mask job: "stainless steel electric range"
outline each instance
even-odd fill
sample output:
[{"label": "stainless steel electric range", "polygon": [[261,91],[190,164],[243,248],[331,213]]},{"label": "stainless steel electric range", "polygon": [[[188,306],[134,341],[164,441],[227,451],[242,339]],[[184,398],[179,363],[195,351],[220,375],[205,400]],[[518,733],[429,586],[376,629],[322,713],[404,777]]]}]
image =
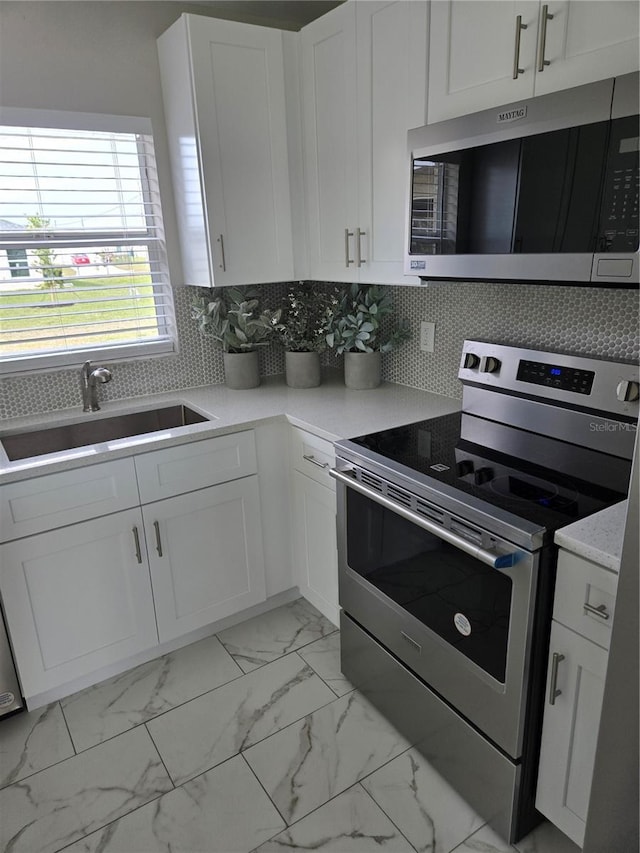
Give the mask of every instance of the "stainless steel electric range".
[{"label": "stainless steel electric range", "polygon": [[515,842],[539,821],[534,802],[556,558],[553,531],[626,498],[638,415],[638,367],[632,364],[529,350],[471,340],[464,343],[459,374],[463,387],[462,412],[337,442],[338,540],[343,672],[427,758],[504,839]]}]

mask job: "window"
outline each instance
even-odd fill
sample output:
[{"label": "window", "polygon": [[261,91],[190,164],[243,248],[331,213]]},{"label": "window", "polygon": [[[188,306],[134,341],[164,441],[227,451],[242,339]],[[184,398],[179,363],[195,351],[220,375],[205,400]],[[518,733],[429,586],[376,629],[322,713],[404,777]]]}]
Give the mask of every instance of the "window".
[{"label": "window", "polygon": [[[173,352],[176,348],[175,318],[167,264],[152,137],[148,120],[77,116],[67,129],[52,125],[55,115],[46,110],[27,126],[14,122],[0,126],[0,371],[7,373],[77,364],[87,359],[117,359]],[[42,115],[48,121],[33,127]],[[89,130],[76,124],[95,126]]]}]

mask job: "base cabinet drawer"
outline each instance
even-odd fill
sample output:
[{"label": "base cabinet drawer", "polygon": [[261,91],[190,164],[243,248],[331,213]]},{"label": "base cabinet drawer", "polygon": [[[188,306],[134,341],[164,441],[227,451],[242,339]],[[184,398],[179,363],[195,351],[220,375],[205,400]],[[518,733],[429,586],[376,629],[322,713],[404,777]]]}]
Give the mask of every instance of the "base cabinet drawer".
[{"label": "base cabinet drawer", "polygon": [[618,579],[617,574],[573,553],[560,549],[558,560],[553,619],[605,648],[609,649]]},{"label": "base cabinet drawer", "polygon": [[244,431],[139,455],[134,460],[142,504],[174,496],[253,474],[257,472],[257,466],[254,435],[252,431]]},{"label": "base cabinet drawer", "polygon": [[133,459],[123,459],[43,476],[5,485],[0,490],[0,541],[7,541],[57,528],[67,524],[72,524],[139,505],[138,492]]},{"label": "base cabinet drawer", "polygon": [[246,478],[144,506],[143,512],[160,642],[180,636],[265,600],[266,596],[259,499],[257,476]]},{"label": "base cabinet drawer", "polygon": [[293,428],[291,432],[291,465],[292,469],[301,473],[321,484],[335,491],[335,481],[330,478],[329,471],[335,464],[335,451],[331,442],[300,429]]},{"label": "base cabinet drawer", "polygon": [[604,690],[608,652],[599,646],[554,621],[552,627],[540,761],[536,801],[536,808],[581,847],[583,842]]},{"label": "base cabinet drawer", "polygon": [[1,566],[0,585],[5,615],[25,697],[33,696],[150,648],[158,643],[152,594],[140,510],[133,509],[3,545],[0,549]]}]

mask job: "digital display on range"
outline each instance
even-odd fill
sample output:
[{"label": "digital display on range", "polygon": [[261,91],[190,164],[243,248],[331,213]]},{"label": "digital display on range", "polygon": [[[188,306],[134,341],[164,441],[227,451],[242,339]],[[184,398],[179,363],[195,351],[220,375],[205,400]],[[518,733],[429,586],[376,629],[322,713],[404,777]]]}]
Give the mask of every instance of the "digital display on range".
[{"label": "digital display on range", "polygon": [[591,393],[595,372],[586,370],[581,370],[565,366],[552,365],[540,362],[520,360],[516,378],[521,381],[586,395]]}]

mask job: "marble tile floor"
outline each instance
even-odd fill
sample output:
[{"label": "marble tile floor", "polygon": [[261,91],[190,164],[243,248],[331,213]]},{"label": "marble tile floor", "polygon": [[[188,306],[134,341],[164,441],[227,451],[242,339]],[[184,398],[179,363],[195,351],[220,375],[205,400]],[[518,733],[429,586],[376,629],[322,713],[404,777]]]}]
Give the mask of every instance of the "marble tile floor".
[{"label": "marble tile floor", "polygon": [[38,710],[0,722],[0,853],[251,853],[269,853],[313,850],[338,853],[577,853],[578,848],[547,822],[513,847],[504,843],[341,675],[339,667],[339,632],[306,601],[298,600]]}]

